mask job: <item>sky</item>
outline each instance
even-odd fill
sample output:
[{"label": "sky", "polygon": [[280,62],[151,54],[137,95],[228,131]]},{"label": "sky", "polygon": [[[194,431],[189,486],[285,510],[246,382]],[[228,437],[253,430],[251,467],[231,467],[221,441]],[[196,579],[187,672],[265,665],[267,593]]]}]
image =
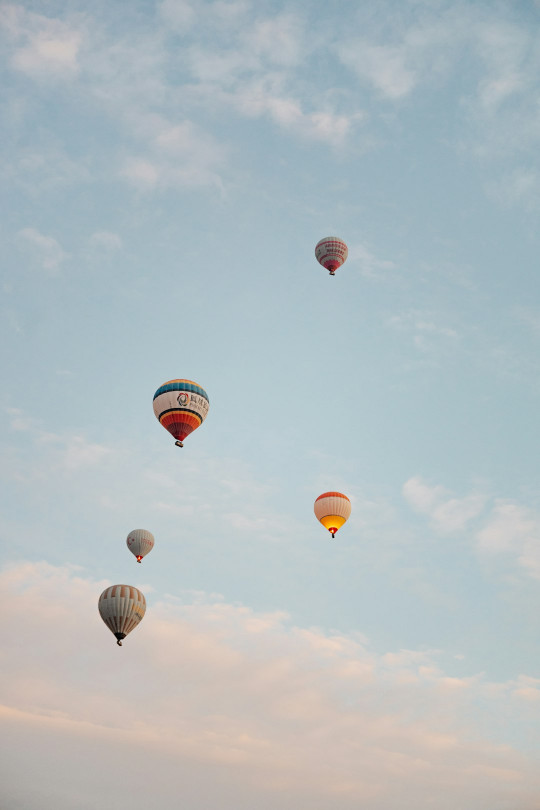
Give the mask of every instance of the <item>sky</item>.
[{"label": "sky", "polygon": [[[152,802],[194,810],[537,810],[540,805],[540,474],[538,466],[540,386],[539,214],[540,208],[540,3],[425,0],[274,2],[267,0],[134,0],[130,2],[31,0],[0,5],[0,195],[2,380],[0,433],[1,641],[0,713],[5,731],[0,767],[0,805],[7,810],[141,810]],[[153,393],[174,377],[196,380],[210,395],[208,418],[180,450],[152,413]],[[97,612],[99,594],[115,582],[136,585],[146,596],[147,614],[120,649]],[[349,495],[351,518],[333,540],[312,514],[315,497],[331,489]],[[329,234],[346,240],[350,256],[333,278],[315,261],[314,245]],[[124,542],[135,527],[153,532],[156,546],[139,567]]]}]

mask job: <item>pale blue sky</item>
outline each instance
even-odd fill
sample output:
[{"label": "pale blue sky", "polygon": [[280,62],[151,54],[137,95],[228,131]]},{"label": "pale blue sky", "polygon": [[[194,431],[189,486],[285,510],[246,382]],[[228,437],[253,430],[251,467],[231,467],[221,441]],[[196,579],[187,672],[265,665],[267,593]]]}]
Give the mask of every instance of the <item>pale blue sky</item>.
[{"label": "pale blue sky", "polygon": [[[146,807],[149,800],[181,801],[185,808],[268,808],[536,810],[540,801],[538,726],[540,705],[539,286],[540,8],[537,3],[415,2],[256,3],[188,1],[87,3],[2,3],[0,135],[3,371],[1,444],[5,686],[0,701],[13,741],[3,778],[9,810]],[[211,407],[205,424],[178,450],[152,413],[156,387],[175,376],[194,379],[208,391]],[[99,592],[114,581],[138,585],[148,598],[147,616],[119,651],[96,611]],[[352,517],[333,542],[313,516],[313,500],[326,489],[339,489],[353,500]],[[348,261],[331,279],[313,257],[316,241],[334,233],[349,245]],[[157,545],[138,567],[124,542],[134,527],[153,531]],[[134,734],[149,772],[142,784],[128,759],[110,765],[115,745],[127,746]],[[77,756],[99,774],[89,784]],[[28,774],[29,750],[43,765]]]}]

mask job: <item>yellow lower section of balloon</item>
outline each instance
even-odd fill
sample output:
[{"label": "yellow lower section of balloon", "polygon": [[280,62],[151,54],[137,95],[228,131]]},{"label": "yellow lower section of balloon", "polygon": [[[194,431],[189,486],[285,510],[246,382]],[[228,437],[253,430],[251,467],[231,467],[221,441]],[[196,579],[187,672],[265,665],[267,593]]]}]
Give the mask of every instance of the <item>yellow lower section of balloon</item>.
[{"label": "yellow lower section of balloon", "polygon": [[324,525],[323,526],[329,530],[333,528],[337,530],[346,522],[346,518],[340,516],[334,515],[328,515],[320,518],[320,522]]}]

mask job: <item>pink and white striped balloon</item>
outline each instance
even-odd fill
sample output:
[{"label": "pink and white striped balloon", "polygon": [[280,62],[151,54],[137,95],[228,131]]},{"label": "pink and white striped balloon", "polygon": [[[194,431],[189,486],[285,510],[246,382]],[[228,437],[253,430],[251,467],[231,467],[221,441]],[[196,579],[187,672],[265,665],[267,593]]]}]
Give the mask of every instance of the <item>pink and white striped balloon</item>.
[{"label": "pink and white striped balloon", "polygon": [[330,275],[334,275],[336,269],[340,267],[345,261],[348,255],[348,249],[346,243],[338,237],[331,236],[320,240],[317,244],[315,250],[315,256],[320,264],[329,270]]}]

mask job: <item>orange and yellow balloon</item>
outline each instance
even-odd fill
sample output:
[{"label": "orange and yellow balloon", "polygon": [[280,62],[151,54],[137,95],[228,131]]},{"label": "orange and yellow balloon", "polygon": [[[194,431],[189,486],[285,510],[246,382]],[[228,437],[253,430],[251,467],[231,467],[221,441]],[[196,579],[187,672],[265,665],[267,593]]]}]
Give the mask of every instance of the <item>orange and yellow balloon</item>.
[{"label": "orange and yellow balloon", "polygon": [[331,534],[333,538],[338,531],[348,519],[351,513],[351,504],[349,499],[346,495],[333,491],[321,494],[314,503],[314,511],[317,518],[322,524]]}]

